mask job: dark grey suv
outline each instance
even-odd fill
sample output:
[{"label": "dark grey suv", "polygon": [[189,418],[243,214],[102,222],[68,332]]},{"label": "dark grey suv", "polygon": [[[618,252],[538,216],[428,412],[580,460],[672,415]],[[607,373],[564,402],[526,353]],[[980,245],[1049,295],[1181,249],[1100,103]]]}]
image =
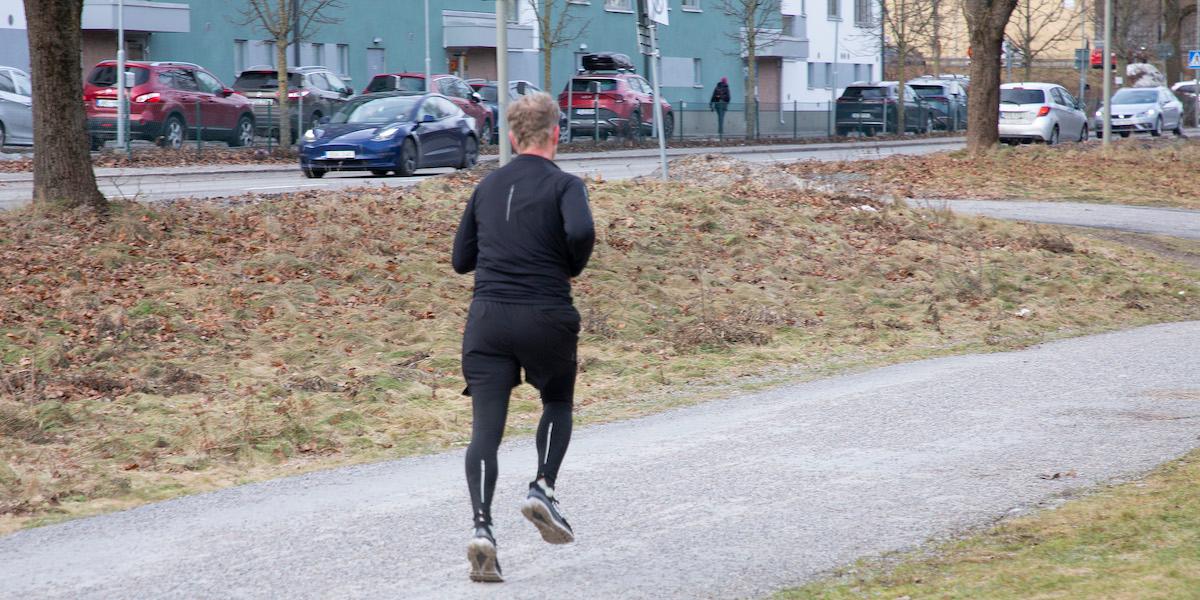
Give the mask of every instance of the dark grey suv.
[{"label": "dark grey suv", "polygon": [[[353,94],[352,89],[329,68],[317,66],[303,66],[288,69],[288,99],[293,137],[298,139],[305,131],[323,117],[332,116]],[[278,85],[277,70],[269,65],[245,70],[236,79],[232,87],[251,101],[260,134],[278,136]],[[303,122],[297,124],[297,116],[302,108],[304,117]]]}]

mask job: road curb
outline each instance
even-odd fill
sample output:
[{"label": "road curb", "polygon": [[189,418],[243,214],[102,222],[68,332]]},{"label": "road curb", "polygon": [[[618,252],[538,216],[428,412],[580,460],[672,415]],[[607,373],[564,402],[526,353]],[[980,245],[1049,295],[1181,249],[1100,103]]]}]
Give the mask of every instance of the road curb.
[{"label": "road curb", "polygon": [[[789,144],[728,147],[692,147],[668,149],[668,156],[672,158],[711,153],[736,155],[741,154],[761,154],[777,152],[817,152],[843,148],[931,146],[959,144],[966,139],[959,137],[904,140],[891,140],[867,143],[851,142],[838,142],[803,144]],[[249,165],[205,165],[184,171],[185,167],[132,169],[100,168],[96,170],[96,177],[106,179],[155,176],[166,177],[181,177],[203,175],[233,175],[298,171],[298,166],[294,164],[278,165],[264,165],[253,168]],[[658,156],[658,149],[637,149],[602,152],[564,153],[558,156],[559,161],[575,161],[596,159],[649,158]],[[0,184],[13,183],[33,183],[33,176],[30,171],[13,174],[0,174]],[[497,160],[495,155],[480,156],[481,163]]]}]

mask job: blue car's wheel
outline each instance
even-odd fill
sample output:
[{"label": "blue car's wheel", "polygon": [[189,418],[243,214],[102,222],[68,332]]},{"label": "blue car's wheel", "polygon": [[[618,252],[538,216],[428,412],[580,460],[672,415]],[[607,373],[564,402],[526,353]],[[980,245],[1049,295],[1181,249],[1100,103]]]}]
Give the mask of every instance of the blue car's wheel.
[{"label": "blue car's wheel", "polygon": [[412,138],[407,138],[403,142],[397,164],[397,174],[404,177],[412,176],[417,168],[418,164],[418,155],[416,146]]},{"label": "blue car's wheel", "polygon": [[468,136],[463,143],[462,152],[462,160],[459,166],[460,169],[467,169],[472,167],[477,163],[478,157],[478,143],[473,136]]}]

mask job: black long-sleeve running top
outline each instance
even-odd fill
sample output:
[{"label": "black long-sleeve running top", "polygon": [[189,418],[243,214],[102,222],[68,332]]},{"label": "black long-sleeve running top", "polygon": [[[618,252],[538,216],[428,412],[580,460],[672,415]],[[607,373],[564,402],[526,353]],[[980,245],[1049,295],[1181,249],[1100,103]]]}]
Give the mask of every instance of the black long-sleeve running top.
[{"label": "black long-sleeve running top", "polygon": [[463,275],[475,270],[474,298],[521,304],[559,304],[572,302],[570,279],[580,274],[586,266],[593,248],[595,233],[585,185],[580,178],[564,172],[552,161],[536,156],[523,154],[485,178],[476,188],[461,219],[454,243],[452,261],[455,271]]}]

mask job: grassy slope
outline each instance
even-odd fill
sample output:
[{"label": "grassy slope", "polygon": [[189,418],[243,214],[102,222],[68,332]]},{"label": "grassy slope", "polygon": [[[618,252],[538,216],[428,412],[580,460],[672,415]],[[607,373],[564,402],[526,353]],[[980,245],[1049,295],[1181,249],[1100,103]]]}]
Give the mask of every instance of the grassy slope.
[{"label": "grassy slope", "polygon": [[1142,138],[1116,141],[1111,155],[1106,156],[1098,142],[1081,146],[1067,145],[1052,148],[1039,145],[1005,147],[981,157],[970,157],[963,151],[946,152],[920,156],[896,156],[879,160],[832,163],[810,161],[793,164],[788,170],[800,176],[857,174],[866,178],[851,184],[869,192],[921,198],[977,198],[1055,200],[1072,200],[1200,209],[1200,202],[1190,178],[1178,176],[1189,171],[1180,169],[1200,162],[1200,143],[1176,139],[1152,141]]},{"label": "grassy slope", "polygon": [[1155,599],[1200,599],[1200,462],[1200,451],[1161,467],[1143,481],[1109,488],[1056,509],[1007,522],[982,534],[912,554],[888,566],[865,563],[829,579],[777,595],[777,599],[823,599],[830,600],[896,598],[1032,600],[1058,598]]},{"label": "grassy slope", "polygon": [[[447,251],[471,180],[438,178],[415,189],[300,193],[245,205],[122,206],[107,224],[76,215],[48,216],[26,211],[0,215],[0,525],[0,531],[310,469],[436,450],[465,442],[469,431],[470,405],[460,392],[458,345],[471,279],[450,275]],[[592,196],[600,239],[591,269],[575,284],[584,323],[578,405],[582,422],[604,421],[655,411],[704,397],[702,382],[771,382],[737,375],[796,376],[795,365],[820,369],[883,363],[954,352],[1009,348],[1051,338],[1200,315],[1197,272],[1109,243],[1069,239],[1024,226],[876,205],[878,212],[858,210],[863,200],[746,189],[717,190],[631,182],[595,184]],[[529,433],[540,408],[534,391],[523,385],[512,404],[511,433]]]}]

